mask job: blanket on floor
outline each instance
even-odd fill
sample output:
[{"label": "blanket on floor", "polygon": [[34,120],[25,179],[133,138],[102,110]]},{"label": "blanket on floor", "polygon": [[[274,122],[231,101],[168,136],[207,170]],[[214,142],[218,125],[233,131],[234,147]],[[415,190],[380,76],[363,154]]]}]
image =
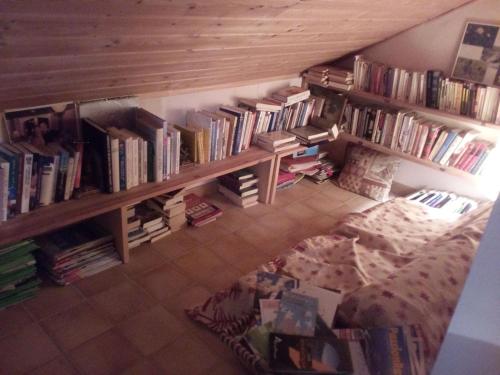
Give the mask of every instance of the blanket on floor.
[{"label": "blanket on floor", "polygon": [[[440,346],[491,211],[491,204],[486,204],[452,222],[437,210],[398,198],[360,213],[352,213],[343,218],[329,234],[306,239],[261,267],[262,270],[281,273],[320,287],[341,290],[345,296],[337,314],[337,324],[350,327],[388,327],[406,324],[417,324],[422,328],[427,366],[430,370]],[[191,318],[207,326],[221,337],[247,366],[257,373],[265,373],[266,363],[240,343],[239,337],[253,321],[253,309],[256,281],[256,271],[239,279],[233,286],[214,295],[202,304],[186,311]]]}]

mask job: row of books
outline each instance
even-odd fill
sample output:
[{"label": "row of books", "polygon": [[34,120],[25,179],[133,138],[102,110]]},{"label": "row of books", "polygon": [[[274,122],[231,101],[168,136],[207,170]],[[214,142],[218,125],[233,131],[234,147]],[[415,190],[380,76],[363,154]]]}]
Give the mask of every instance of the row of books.
[{"label": "row of books", "polygon": [[488,157],[495,146],[489,142],[475,139],[480,134],[472,130],[463,130],[446,126],[442,124],[419,116],[415,112],[407,111],[391,112],[384,109],[369,106],[365,106],[349,103],[346,107],[345,115],[348,133],[366,139],[371,142],[387,147],[393,150],[410,154],[418,158],[431,161],[444,166],[449,166],[466,171],[477,176],[483,171]]},{"label": "row of books", "polygon": [[248,169],[243,169],[232,173],[221,176],[218,179],[219,183],[218,187],[218,191],[236,205],[245,208],[247,208],[258,204],[259,191],[258,186],[258,179],[252,171]]},{"label": "row of books", "polygon": [[410,375],[422,375],[426,373],[423,352],[423,341],[419,328],[414,326],[362,329],[353,329],[349,328],[333,329],[336,310],[342,299],[342,293],[317,287],[283,275],[266,272],[258,272],[254,303],[255,323],[241,338],[242,345],[267,364],[272,373],[303,374],[319,373],[324,374],[352,374],[361,375],[402,373]]},{"label": "row of books", "polygon": [[447,112],[497,124],[500,124],[500,88],[487,86],[474,83],[455,80],[445,77],[442,71],[430,70],[423,72],[410,71],[399,67],[391,67],[385,64],[371,61],[360,55],[356,55],[354,62],[354,89],[369,92],[409,103],[438,109]]},{"label": "row of books", "polygon": [[141,108],[136,108],[134,127],[130,129],[112,126],[106,127],[89,118],[83,119],[82,130],[86,146],[85,153],[86,167],[93,171],[90,175],[94,184],[102,191],[111,193],[129,189],[138,185],[150,182],[161,182],[180,172],[180,162],[181,132],[174,126],[166,124],[164,120]]},{"label": "row of books", "polygon": [[12,144],[6,143],[0,144],[0,221],[4,221],[18,214],[26,213],[38,207],[69,199],[72,197],[74,190],[80,187],[83,145],[81,143],[73,144],[68,143],[62,144],[56,142],[45,145],[34,145],[27,142],[17,142]]},{"label": "row of books", "polygon": [[478,207],[478,202],[470,198],[458,195],[454,193],[443,191],[422,189],[412,194],[407,197],[408,200],[420,203],[437,209],[454,214],[464,214]]},{"label": "row of books", "polygon": [[103,271],[122,263],[115,249],[114,238],[111,234],[94,221],[90,220],[66,227],[48,234],[37,237],[35,241],[40,249],[36,254],[38,265],[57,285],[67,285],[84,278]]},{"label": "row of books", "polygon": [[33,252],[37,250],[38,246],[31,240],[26,240],[0,247],[0,311],[8,306],[18,303],[35,296],[40,282],[36,274],[36,261]]},{"label": "row of books", "polygon": [[302,76],[310,83],[319,84],[317,85],[325,86],[347,91],[353,89],[354,76],[352,71],[350,71],[329,65],[319,65],[309,68]]}]

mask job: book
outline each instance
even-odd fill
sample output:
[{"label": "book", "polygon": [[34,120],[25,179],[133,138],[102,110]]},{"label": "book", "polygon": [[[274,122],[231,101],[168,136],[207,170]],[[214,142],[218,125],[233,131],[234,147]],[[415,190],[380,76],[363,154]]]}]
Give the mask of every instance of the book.
[{"label": "book", "polygon": [[315,330],[316,317],[318,312],[318,299],[310,296],[299,294],[289,291],[284,291],[280,301],[278,311],[273,328],[275,332],[285,334],[307,336],[314,336]]},{"label": "book", "polygon": [[310,90],[306,89],[296,86],[291,86],[282,89],[272,94],[272,98],[282,101],[286,106],[292,105],[306,99],[310,96]]},{"label": "book", "polygon": [[352,373],[353,367],[350,354],[348,341],[344,340],[340,340],[332,336],[328,337],[305,337],[275,333],[269,334],[269,363],[273,373],[300,374],[348,374]]},{"label": "book", "polygon": [[201,226],[206,224],[214,220],[218,217],[222,215],[222,210],[202,197],[200,197],[194,193],[190,193],[183,198],[186,204],[186,216],[188,221],[190,225],[197,226]]},{"label": "book", "polygon": [[87,166],[86,169],[92,172],[88,174],[93,184],[102,191],[107,192],[113,192],[111,168],[111,148],[109,135],[105,129],[98,124],[89,119],[82,119],[82,126],[83,136],[86,143],[85,158],[84,162]]},{"label": "book", "polygon": [[254,188],[254,192],[252,194],[244,196],[237,194],[223,185],[218,185],[218,191],[232,202],[237,205],[241,207],[246,208],[258,204],[258,193],[257,195],[258,190]]},{"label": "book", "polygon": [[294,134],[300,140],[308,141],[312,141],[322,139],[327,139],[329,134],[328,131],[323,130],[313,126],[305,126],[299,128],[291,129],[290,132]]},{"label": "book", "polygon": [[292,142],[296,140],[296,136],[286,131],[276,131],[257,135],[257,138],[260,144],[267,144],[273,147],[279,146],[285,144]]}]

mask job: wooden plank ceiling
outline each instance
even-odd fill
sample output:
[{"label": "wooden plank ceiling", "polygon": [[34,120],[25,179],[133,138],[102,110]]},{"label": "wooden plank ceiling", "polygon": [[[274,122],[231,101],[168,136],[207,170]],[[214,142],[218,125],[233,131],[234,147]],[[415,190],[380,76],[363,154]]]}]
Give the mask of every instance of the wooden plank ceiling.
[{"label": "wooden plank ceiling", "polygon": [[466,3],[471,0],[207,0],[201,1],[161,0],[1,0],[0,5],[0,110],[25,106],[48,104],[61,101],[82,100],[157,92],[168,94],[294,75],[312,65],[334,59],[382,40],[401,31],[428,20]]}]

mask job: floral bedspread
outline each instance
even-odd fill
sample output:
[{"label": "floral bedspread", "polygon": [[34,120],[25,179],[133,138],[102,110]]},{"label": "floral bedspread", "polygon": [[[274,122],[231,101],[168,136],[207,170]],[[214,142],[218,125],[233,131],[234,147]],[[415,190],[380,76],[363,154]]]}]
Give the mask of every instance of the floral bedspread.
[{"label": "floral bedspread", "polygon": [[[337,325],[355,327],[397,326],[403,324],[418,324],[422,328],[427,365],[429,370],[439,349],[491,210],[491,205],[484,205],[452,222],[440,216],[438,210],[410,202],[402,198],[398,198],[376,206],[362,213],[353,213],[344,217],[329,234],[305,239],[261,268],[268,271],[279,272],[321,287],[342,290],[344,297],[337,314]],[[216,294],[203,304],[187,311],[190,317],[208,326],[224,340],[248,366],[257,372],[265,370],[265,364],[238,344],[237,336],[252,322],[252,308],[257,274],[253,272],[243,277],[230,288]]]}]

